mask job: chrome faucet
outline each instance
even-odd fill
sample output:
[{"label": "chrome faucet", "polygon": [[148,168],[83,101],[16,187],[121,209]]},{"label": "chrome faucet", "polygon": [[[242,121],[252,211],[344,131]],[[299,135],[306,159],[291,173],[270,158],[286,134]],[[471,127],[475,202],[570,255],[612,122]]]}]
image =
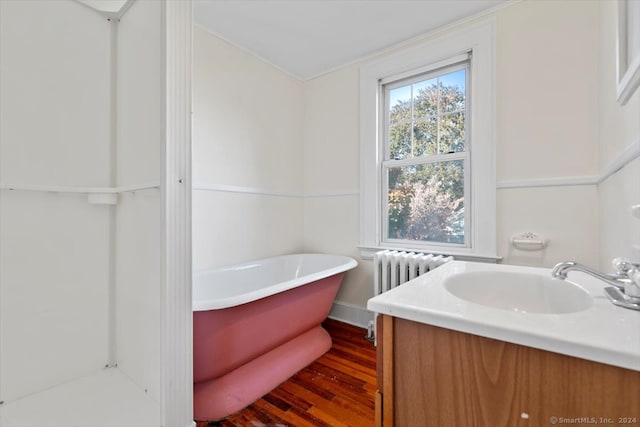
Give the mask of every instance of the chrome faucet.
[{"label": "chrome faucet", "polygon": [[563,280],[567,278],[567,274],[571,271],[580,271],[602,280],[611,286],[604,289],[606,294],[613,303],[622,307],[636,310],[640,310],[640,264],[632,263],[626,259],[622,258],[616,258],[611,262],[617,273],[609,274],[602,273],[584,265],[574,262],[563,262],[556,265],[553,269],[551,275],[555,278]]}]

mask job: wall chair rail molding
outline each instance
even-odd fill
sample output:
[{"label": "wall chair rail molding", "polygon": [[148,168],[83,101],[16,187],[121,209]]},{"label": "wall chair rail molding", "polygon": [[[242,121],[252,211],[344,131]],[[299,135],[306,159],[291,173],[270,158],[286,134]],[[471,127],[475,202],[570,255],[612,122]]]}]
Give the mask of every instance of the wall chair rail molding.
[{"label": "wall chair rail molding", "polygon": [[557,177],[538,179],[533,179],[511,180],[497,182],[496,187],[498,189],[536,188],[543,187],[573,186],[592,185],[596,185],[598,182],[598,176],[581,176],[579,177]]},{"label": "wall chair rail molding", "polygon": [[640,84],[640,3],[636,0],[618,0],[618,23],[617,46],[617,100],[622,105],[626,104]]},{"label": "wall chair rail molding", "polygon": [[358,197],[360,193],[358,190],[345,190],[343,191],[325,192],[309,193],[305,193],[303,197],[306,198],[318,198],[341,197]]},{"label": "wall chair rail molding", "polygon": [[512,180],[499,181],[495,184],[497,189],[507,189],[530,188],[570,186],[597,185],[605,181],[633,161],[640,158],[640,137],[619,154],[616,158],[603,168],[601,172],[597,175],[593,175],[573,177],[558,177]]},{"label": "wall chair rail molding", "polygon": [[635,142],[631,144],[615,159],[604,168],[598,178],[598,184],[603,182],[633,161],[640,158],[640,137],[638,137]]},{"label": "wall chair rail molding", "polygon": [[315,198],[332,197],[359,196],[359,190],[348,190],[321,192],[297,192],[270,190],[265,188],[241,186],[222,184],[213,184],[201,182],[194,182],[192,189],[195,191],[203,191],[222,192],[248,194],[267,196],[298,198]]},{"label": "wall chair rail molding", "polygon": [[299,198],[304,197],[304,194],[300,192],[289,192],[269,190],[265,188],[241,186],[222,184],[213,184],[201,182],[194,182],[192,189],[195,191],[207,191],[218,192],[235,193],[282,197]]}]

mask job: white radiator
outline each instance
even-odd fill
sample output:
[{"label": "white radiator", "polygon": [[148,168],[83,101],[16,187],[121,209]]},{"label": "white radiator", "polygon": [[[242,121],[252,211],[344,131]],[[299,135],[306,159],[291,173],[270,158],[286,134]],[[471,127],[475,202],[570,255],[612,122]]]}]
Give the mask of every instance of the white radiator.
[{"label": "white radiator", "polygon": [[[452,256],[448,256],[418,253],[402,251],[388,250],[376,252],[373,257],[374,277],[374,295],[378,295],[402,284],[438,267],[443,264],[454,259]],[[367,334],[365,337],[375,345],[376,341],[375,333],[376,325],[374,320],[369,323]]]},{"label": "white radiator", "polygon": [[426,254],[401,251],[384,250],[375,253],[373,258],[374,274],[374,295],[378,295],[398,286],[423,274],[449,261],[453,260],[453,257],[449,256]]}]

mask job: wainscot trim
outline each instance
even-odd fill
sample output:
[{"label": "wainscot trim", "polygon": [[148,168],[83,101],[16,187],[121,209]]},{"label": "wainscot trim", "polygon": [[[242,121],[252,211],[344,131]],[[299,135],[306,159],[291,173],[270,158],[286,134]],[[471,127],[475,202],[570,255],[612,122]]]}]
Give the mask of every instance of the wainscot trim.
[{"label": "wainscot trim", "polygon": [[[626,148],[597,175],[592,175],[565,177],[538,178],[500,181],[496,183],[496,188],[500,190],[505,189],[532,188],[574,186],[597,185],[603,182],[633,161],[640,157],[640,138]],[[224,192],[295,198],[317,198],[340,197],[352,197],[361,195],[359,190],[347,190],[320,192],[313,192],[277,191],[264,188],[221,184],[213,184],[202,182],[195,182],[191,188],[195,191],[203,191]],[[50,187],[21,185],[13,186],[5,184],[0,184],[0,189],[13,189],[70,192],[104,192],[115,193],[140,190],[148,188],[157,188],[157,184],[152,183],[147,185],[117,187],[112,189],[108,188],[79,187],[75,188],[69,187]]]},{"label": "wainscot trim", "polygon": [[355,196],[359,196],[359,191],[355,190],[347,190],[311,193],[284,191],[275,191],[264,188],[241,186],[222,184],[212,184],[201,182],[195,182],[193,186],[193,191],[206,191],[251,194],[269,196],[296,198],[313,198],[332,197]]},{"label": "wainscot trim", "polygon": [[556,177],[540,179],[527,179],[502,181],[496,182],[497,189],[535,188],[546,187],[572,186],[593,185],[598,185],[605,181],[633,161],[640,158],[640,138],[627,147],[614,159],[609,164],[604,167],[599,175],[571,177]]}]

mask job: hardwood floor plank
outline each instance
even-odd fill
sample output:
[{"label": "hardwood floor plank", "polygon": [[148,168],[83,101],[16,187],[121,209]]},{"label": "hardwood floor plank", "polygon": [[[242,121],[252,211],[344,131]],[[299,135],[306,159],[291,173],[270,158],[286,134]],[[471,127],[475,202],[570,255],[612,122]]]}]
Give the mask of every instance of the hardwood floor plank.
[{"label": "hardwood floor plank", "polygon": [[324,400],[330,401],[336,396],[332,394],[331,398],[327,399],[319,395],[312,390],[306,388],[302,385],[298,384],[290,379],[290,380],[282,384],[277,388],[283,389],[293,394],[306,401],[310,405],[304,409],[306,410],[311,407],[317,405]]},{"label": "hardwood floor plank", "polygon": [[345,423],[341,420],[337,418],[338,415],[335,416],[329,413],[328,412],[317,407],[313,407],[307,412],[313,415],[325,422],[328,426],[335,427],[351,427],[350,425]]},{"label": "hardwood floor plank", "polygon": [[293,406],[306,410],[313,406],[310,402],[290,392],[284,387],[279,387],[272,392],[273,396],[274,395]]},{"label": "hardwood floor plank", "polygon": [[369,405],[372,409],[374,406],[373,396],[370,397],[365,394],[365,390],[362,388],[355,388],[348,385],[329,378],[316,377],[315,381],[318,386],[335,390],[335,395],[347,396],[359,404],[364,405]]},{"label": "hardwood floor plank", "polygon": [[[314,412],[315,407],[311,407],[308,411],[302,411],[297,408],[292,408],[292,411],[296,412],[299,416],[306,420],[310,422],[316,427],[334,427],[330,420],[328,421],[325,416],[321,412],[318,417]],[[295,424],[291,425],[294,426]]]},{"label": "hardwood floor plank", "polygon": [[355,364],[375,370],[376,362],[375,357],[371,359],[361,357],[361,356],[356,354],[352,354],[339,348],[334,348],[336,349],[332,349],[332,353],[347,362],[355,363]]},{"label": "hardwood floor plank", "polygon": [[309,371],[315,374],[324,378],[328,378],[338,383],[347,385],[351,388],[361,388],[364,386],[365,382],[355,377],[341,371],[321,363],[315,362],[309,366]]},{"label": "hardwood floor plank", "polygon": [[373,419],[375,410],[375,405],[363,405],[359,402],[355,402],[347,396],[338,396],[331,402],[340,406],[354,415],[358,415],[357,421],[360,422],[364,420],[368,423]]},{"label": "hardwood floor plank", "polygon": [[371,375],[371,370],[358,368],[358,367],[351,363],[342,363],[342,361],[334,355],[327,353],[322,359],[316,362],[327,367],[341,372],[345,374],[358,379],[364,383],[375,383],[375,375]]},{"label": "hardwood floor plank", "polygon": [[352,427],[361,426],[371,426],[373,421],[375,409],[367,405],[363,405],[359,402],[353,400],[348,396],[337,395],[331,402],[324,401],[313,407],[313,411],[320,411],[329,415]]},{"label": "hardwood floor plank", "polygon": [[262,399],[284,412],[288,411],[288,410],[293,406],[280,398],[274,393],[273,392],[264,396]]},{"label": "hardwood floor plank", "polygon": [[[259,401],[255,402],[255,406],[271,413],[276,416],[281,420],[280,425],[285,426],[316,427],[318,424],[309,419],[309,417],[306,418],[295,411],[291,410],[283,411],[279,408],[272,406],[264,399],[260,399]],[[253,427],[253,423],[249,425]]]},{"label": "hardwood floor plank", "polygon": [[[243,410],[210,426],[223,427],[369,427],[374,425],[375,393],[377,389],[376,376],[376,351],[372,344],[364,338],[366,330],[334,320],[327,319],[323,325],[333,339],[332,348],[327,353],[282,384],[277,388]],[[200,421],[196,427],[208,427],[209,423]]]},{"label": "hardwood floor plank", "polygon": [[335,395],[334,391],[318,384],[319,380],[313,373],[309,371],[306,368],[300,372],[293,377],[288,380],[305,388],[324,399],[325,400],[331,400]]},{"label": "hardwood floor plank", "polygon": [[248,415],[252,415],[255,419],[257,421],[263,424],[267,424],[267,425],[283,421],[274,415],[274,411],[263,411],[261,401],[259,401],[245,409],[247,412],[246,418],[251,419]]}]

